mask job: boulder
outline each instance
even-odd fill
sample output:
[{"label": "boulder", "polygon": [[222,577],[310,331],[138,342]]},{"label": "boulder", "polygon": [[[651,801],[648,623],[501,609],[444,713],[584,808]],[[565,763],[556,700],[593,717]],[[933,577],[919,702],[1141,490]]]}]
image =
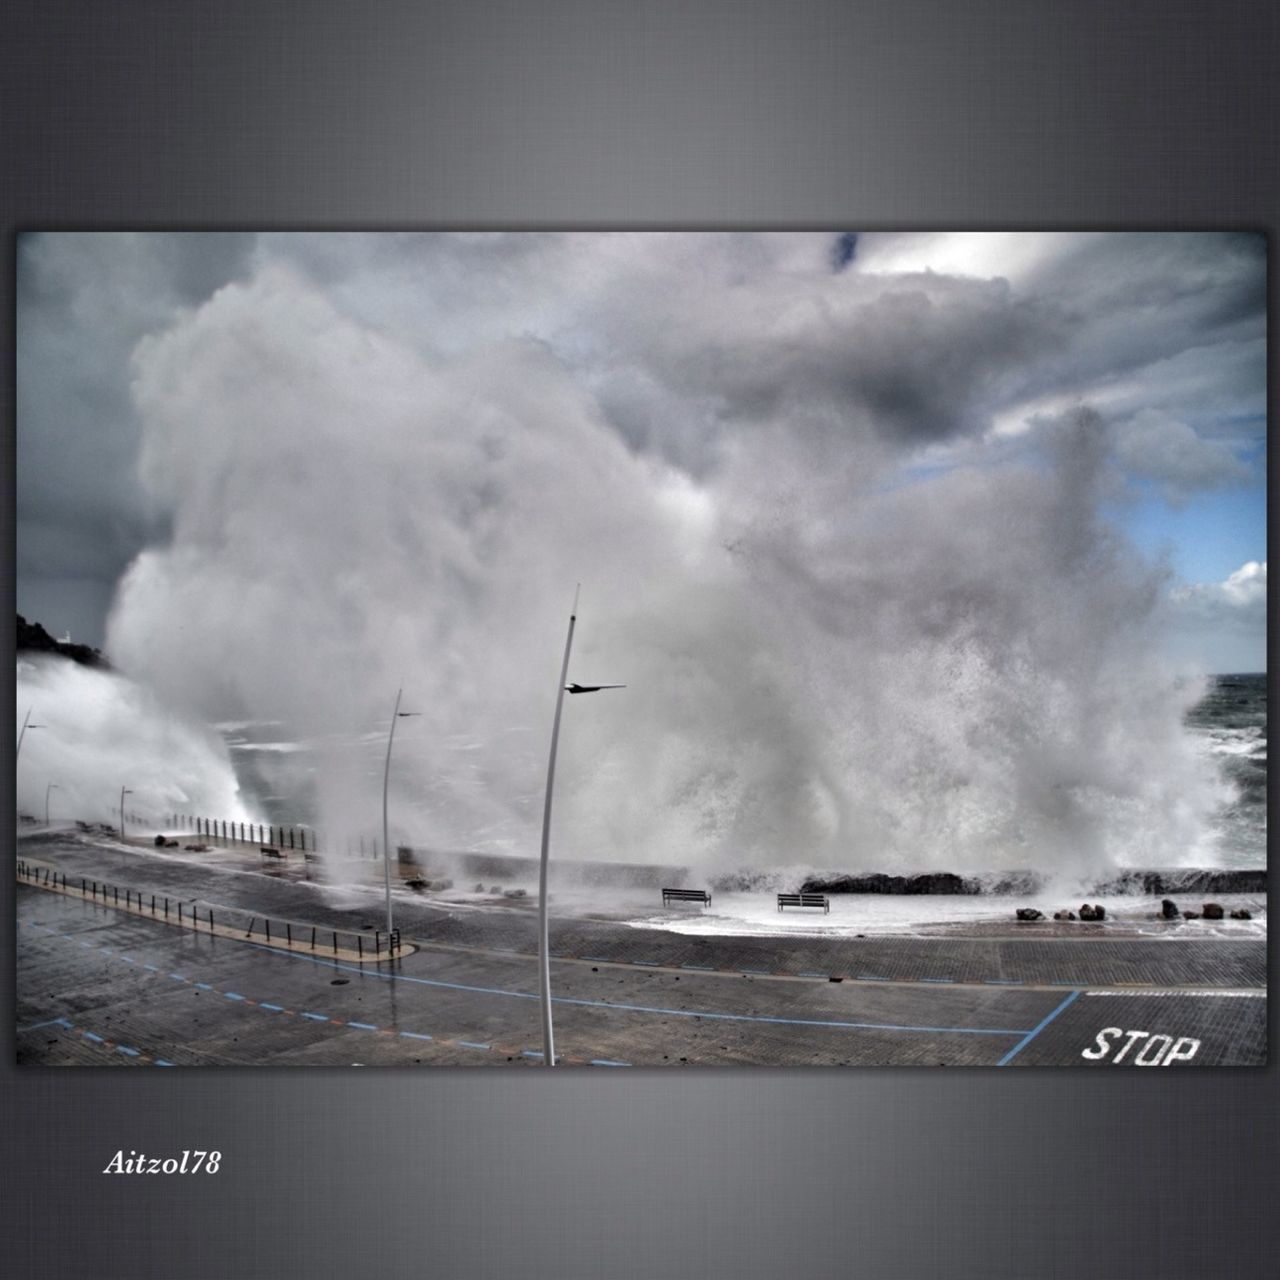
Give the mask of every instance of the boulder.
[{"label": "boulder", "polygon": [[1183,919],[1188,920],[1195,920],[1200,918],[1200,913],[1188,910],[1182,912]]},{"label": "boulder", "polygon": [[1036,921],[1044,918],[1043,913],[1037,909],[1033,908],[1018,908],[1016,912],[1017,921],[1028,922]]},{"label": "boulder", "polygon": [[158,834],[154,839],[154,843],[155,847],[164,847],[166,842],[165,838],[162,834]]},{"label": "boulder", "polygon": [[503,894],[504,897],[510,899],[520,899],[527,896],[527,891],[522,888],[507,889]]},{"label": "boulder", "polygon": [[1077,918],[1074,912],[1067,910],[1061,910],[1054,913],[1054,919],[1058,921],[1075,921]]},{"label": "boulder", "polygon": [[1103,921],[1106,917],[1105,909],[1101,904],[1091,905],[1086,903],[1082,905],[1079,915],[1081,921]]},{"label": "boulder", "polygon": [[1230,918],[1234,920],[1251,920],[1252,916],[1250,911],[1244,908],[1240,908],[1230,911]]},{"label": "boulder", "polygon": [[1219,920],[1223,919],[1225,913],[1223,908],[1220,904],[1213,902],[1208,902],[1203,905],[1202,912],[1204,919]]},{"label": "boulder", "polygon": [[1168,920],[1178,919],[1180,914],[1177,904],[1172,899],[1164,898],[1161,904],[1161,918]]}]

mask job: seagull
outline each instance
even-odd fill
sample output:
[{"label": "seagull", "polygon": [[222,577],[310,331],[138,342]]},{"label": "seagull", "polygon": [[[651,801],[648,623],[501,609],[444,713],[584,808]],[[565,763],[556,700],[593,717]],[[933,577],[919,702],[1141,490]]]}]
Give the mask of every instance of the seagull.
[{"label": "seagull", "polygon": [[575,694],[598,691],[603,689],[624,688],[625,684],[582,685],[575,682],[565,687],[567,692],[571,694]]}]

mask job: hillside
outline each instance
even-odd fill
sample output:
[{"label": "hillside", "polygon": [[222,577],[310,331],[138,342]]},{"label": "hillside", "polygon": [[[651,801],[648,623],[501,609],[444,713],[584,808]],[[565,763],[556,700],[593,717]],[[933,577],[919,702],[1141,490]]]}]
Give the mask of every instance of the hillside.
[{"label": "hillside", "polygon": [[67,643],[56,640],[37,622],[29,622],[19,613],[17,619],[16,651],[20,654],[24,651],[34,651],[54,654],[86,666],[110,669],[110,664],[99,650],[83,644]]}]

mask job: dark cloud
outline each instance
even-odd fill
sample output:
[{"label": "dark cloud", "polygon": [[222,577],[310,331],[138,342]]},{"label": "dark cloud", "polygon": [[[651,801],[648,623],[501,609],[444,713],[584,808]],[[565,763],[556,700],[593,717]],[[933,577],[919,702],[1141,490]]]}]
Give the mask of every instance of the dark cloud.
[{"label": "dark cloud", "polygon": [[165,537],[169,515],[139,488],[136,477],[139,427],[130,392],[130,355],[141,337],[173,322],[184,308],[196,306],[248,267],[253,237],[218,233],[147,235],[96,233],[21,236],[18,253],[16,562],[19,607],[56,630],[70,629],[78,640],[97,646],[103,642],[103,607],[127,566],[144,546]]}]

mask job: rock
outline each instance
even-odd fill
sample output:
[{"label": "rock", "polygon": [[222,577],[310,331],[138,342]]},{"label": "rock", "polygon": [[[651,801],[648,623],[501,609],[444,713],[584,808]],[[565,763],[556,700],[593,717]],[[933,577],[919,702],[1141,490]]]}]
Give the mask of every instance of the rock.
[{"label": "rock", "polygon": [[165,847],[165,837],[162,835],[157,835],[154,839],[154,843],[155,847]]},{"label": "rock", "polygon": [[428,888],[428,882],[420,878],[413,878],[405,881],[407,886],[417,892],[422,892]]},{"label": "rock", "polygon": [[849,875],[815,876],[805,880],[797,891],[807,893],[850,893],[932,895],[970,895],[979,893],[981,889],[977,881],[948,872],[933,872],[905,876],[880,873]]},{"label": "rock", "polygon": [[179,848],[179,842],[175,839],[170,839],[165,841],[164,847],[171,848]]},{"label": "rock", "polygon": [[484,887],[482,883],[475,884],[474,891],[476,893],[483,893]]},{"label": "rock", "polygon": [[1202,914],[1205,919],[1220,920],[1224,918],[1224,909],[1220,904],[1213,902],[1208,902],[1203,905]]},{"label": "rock", "polygon": [[1091,905],[1086,903],[1081,906],[1080,913],[1080,919],[1083,921],[1103,921],[1106,917],[1105,908],[1101,905]]},{"label": "rock", "polygon": [[1197,912],[1187,910],[1182,912],[1183,919],[1188,920],[1200,919],[1200,914]]},{"label": "rock", "polygon": [[1252,920],[1251,912],[1244,908],[1240,908],[1230,911],[1230,918],[1234,920]]},{"label": "rock", "polygon": [[524,888],[507,889],[503,894],[504,897],[510,899],[519,899],[527,896],[527,892]]},{"label": "rock", "polygon": [[1170,920],[1179,918],[1180,913],[1176,903],[1172,900],[1167,898],[1161,902],[1161,918]]},{"label": "rock", "polygon": [[1044,918],[1043,913],[1037,909],[1033,908],[1018,908],[1016,911],[1016,919],[1023,922],[1030,922],[1039,920]]},{"label": "rock", "polygon": [[1054,913],[1054,919],[1060,921],[1075,921],[1077,918],[1074,912],[1067,910],[1061,910]]},{"label": "rock", "polygon": [[489,893],[492,895],[499,895],[502,891],[500,886],[495,885],[490,887]]}]

